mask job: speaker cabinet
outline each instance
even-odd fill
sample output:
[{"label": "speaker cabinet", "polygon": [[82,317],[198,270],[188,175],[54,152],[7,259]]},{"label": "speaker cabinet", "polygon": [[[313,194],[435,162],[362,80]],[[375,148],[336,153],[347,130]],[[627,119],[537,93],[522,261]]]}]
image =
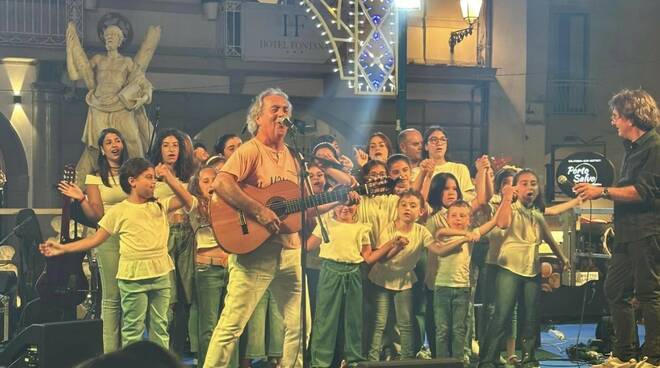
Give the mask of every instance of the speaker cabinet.
[{"label": "speaker cabinet", "polygon": [[10,368],[25,367],[54,368],[69,368],[88,359],[95,357],[103,353],[102,342],[102,320],[82,320],[73,321],[37,324],[29,326],[9,342],[0,354],[0,366],[6,366]]}]

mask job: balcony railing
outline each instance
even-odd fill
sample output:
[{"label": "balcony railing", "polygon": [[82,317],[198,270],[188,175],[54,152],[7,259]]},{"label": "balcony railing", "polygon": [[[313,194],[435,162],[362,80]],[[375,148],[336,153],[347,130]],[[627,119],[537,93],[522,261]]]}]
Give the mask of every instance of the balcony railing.
[{"label": "balcony railing", "polygon": [[82,0],[0,0],[0,45],[21,46],[56,47],[63,47],[65,43],[66,26],[69,21],[73,21],[77,25],[78,33],[82,35],[83,13]]},{"label": "balcony railing", "polygon": [[555,79],[553,80],[548,80],[547,93],[548,108],[547,109],[548,113],[557,115],[568,114],[581,115],[594,114],[596,109],[594,99],[595,84],[593,80],[565,80]]}]

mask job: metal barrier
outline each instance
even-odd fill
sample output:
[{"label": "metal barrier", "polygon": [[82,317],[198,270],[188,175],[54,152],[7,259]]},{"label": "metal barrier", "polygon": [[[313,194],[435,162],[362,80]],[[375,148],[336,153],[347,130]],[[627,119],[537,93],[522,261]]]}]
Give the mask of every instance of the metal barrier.
[{"label": "metal barrier", "polygon": [[0,45],[52,47],[63,47],[65,43],[67,22],[72,21],[76,24],[78,33],[82,35],[83,15],[82,0],[0,0]]},{"label": "metal barrier", "polygon": [[594,100],[595,82],[591,80],[575,80],[549,79],[547,87],[547,96],[548,106],[547,110],[549,114],[595,114],[596,109]]}]

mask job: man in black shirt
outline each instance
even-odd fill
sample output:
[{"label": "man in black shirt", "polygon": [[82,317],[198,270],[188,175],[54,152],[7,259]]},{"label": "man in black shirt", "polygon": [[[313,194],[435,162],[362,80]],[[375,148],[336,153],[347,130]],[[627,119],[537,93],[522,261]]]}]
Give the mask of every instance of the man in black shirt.
[{"label": "man in black shirt", "polygon": [[[605,284],[605,289],[614,325],[616,340],[613,356],[598,367],[637,368],[648,368],[660,365],[660,137],[656,130],[660,117],[655,99],[646,92],[641,90],[622,90],[609,101],[612,116],[611,123],[626,146],[620,177],[615,187],[599,187],[584,183],[578,184],[573,189],[583,199],[607,198],[614,202],[614,218],[615,242]],[[636,327],[633,307],[630,300],[634,297],[639,301],[645,321],[646,335],[644,347],[640,355],[635,344]]]}]

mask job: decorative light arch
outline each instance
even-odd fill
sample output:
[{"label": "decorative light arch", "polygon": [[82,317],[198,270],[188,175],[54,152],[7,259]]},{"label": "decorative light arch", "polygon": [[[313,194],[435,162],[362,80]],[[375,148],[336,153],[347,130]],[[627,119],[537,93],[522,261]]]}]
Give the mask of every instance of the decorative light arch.
[{"label": "decorative light arch", "polygon": [[398,18],[394,0],[301,0],[300,5],[306,7],[321,34],[327,38],[325,42],[328,47],[332,62],[336,64],[334,71],[338,73],[341,79],[348,81],[348,85],[357,95],[397,95],[397,76]]}]

